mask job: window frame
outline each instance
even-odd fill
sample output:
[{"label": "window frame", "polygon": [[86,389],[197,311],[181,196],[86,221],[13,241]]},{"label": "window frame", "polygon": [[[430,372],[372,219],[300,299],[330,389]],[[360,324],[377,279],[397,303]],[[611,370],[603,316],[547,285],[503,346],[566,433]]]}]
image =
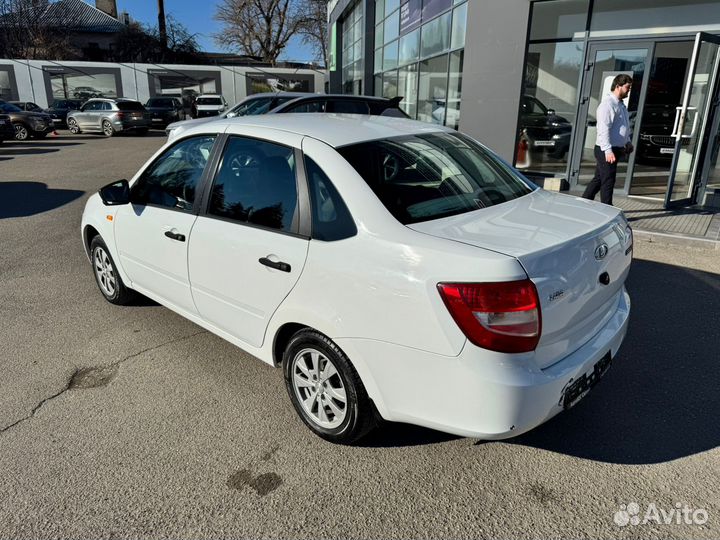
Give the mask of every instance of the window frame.
[{"label": "window frame", "polygon": [[[220,133],[213,149],[214,154],[208,162],[202,191],[200,199],[200,205],[197,216],[226,222],[239,227],[248,227],[274,233],[306,240],[310,240],[312,228],[308,181],[304,161],[303,153],[301,149],[270,139],[238,133]],[[209,208],[212,191],[219,173],[223,156],[232,137],[248,139],[284,147],[293,151],[294,155],[297,198],[297,219],[293,218],[294,230],[290,231],[281,230],[253,223],[244,222],[210,213]]]},{"label": "window frame", "polygon": [[[204,201],[203,197],[205,192],[209,173],[213,164],[217,160],[219,143],[223,133],[207,133],[193,134],[179,139],[165,149],[162,153],[158,155],[141,170],[136,176],[130,186],[131,199],[130,204],[135,206],[151,207],[184,214],[199,215]],[[198,182],[196,190],[196,194],[192,209],[186,210],[180,208],[172,207],[151,203],[138,203],[132,201],[132,190],[143,178],[147,171],[153,167],[160,159],[177,146],[191,139],[201,137],[211,137],[215,137],[211,151],[202,174]]]}]

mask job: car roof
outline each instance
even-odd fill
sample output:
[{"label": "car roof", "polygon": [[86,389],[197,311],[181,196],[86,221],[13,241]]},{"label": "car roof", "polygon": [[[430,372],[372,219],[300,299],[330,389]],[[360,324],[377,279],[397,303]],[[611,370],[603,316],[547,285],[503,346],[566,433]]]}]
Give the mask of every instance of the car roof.
[{"label": "car roof", "polygon": [[199,98],[219,98],[223,97],[219,94],[202,94],[197,97]]},{"label": "car roof", "polygon": [[[215,122],[219,132],[224,131],[225,127],[234,125],[253,126],[284,131],[307,136],[320,140],[335,148],[362,142],[414,134],[448,132],[456,132],[453,129],[438,125],[401,118],[351,114],[321,113],[285,113],[287,114],[245,116],[225,119]],[[197,127],[199,131],[207,129],[208,123]]]}]

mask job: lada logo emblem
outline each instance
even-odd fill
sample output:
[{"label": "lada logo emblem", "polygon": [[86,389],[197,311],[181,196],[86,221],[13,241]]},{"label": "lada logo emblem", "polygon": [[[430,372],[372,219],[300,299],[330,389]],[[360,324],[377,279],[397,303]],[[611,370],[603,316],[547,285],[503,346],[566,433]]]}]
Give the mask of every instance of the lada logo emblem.
[{"label": "lada logo emblem", "polygon": [[609,249],[607,245],[608,244],[603,243],[595,249],[594,255],[597,261],[598,260],[602,260],[607,254]]}]

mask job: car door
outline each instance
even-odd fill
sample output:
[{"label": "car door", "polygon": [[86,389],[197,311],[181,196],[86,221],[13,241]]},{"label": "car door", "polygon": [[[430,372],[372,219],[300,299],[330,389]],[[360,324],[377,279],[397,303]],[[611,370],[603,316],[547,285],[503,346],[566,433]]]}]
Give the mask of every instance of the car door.
[{"label": "car door", "polygon": [[91,120],[93,111],[100,105],[100,102],[87,102],[74,117],[78,124],[81,129],[86,129],[91,128]]},{"label": "car door", "polygon": [[165,304],[192,313],[196,313],[189,286],[187,256],[188,239],[195,220],[200,197],[200,188],[216,137],[215,135],[200,135],[180,140],[166,150],[145,169],[131,187],[131,204],[120,207],[114,221],[115,239],[120,263],[130,279],[132,287],[146,294],[157,297]]},{"label": "car door", "polygon": [[307,191],[303,181],[298,191],[296,158],[302,137],[289,133],[275,133],[259,128],[231,126],[230,130],[243,130],[243,134],[230,134],[225,146],[217,172],[209,189],[207,210],[199,216],[190,236],[188,263],[193,297],[199,313],[210,324],[255,348],[262,345],[270,318],[298,281],[304,266],[309,246],[309,217],[300,209],[307,209]]}]

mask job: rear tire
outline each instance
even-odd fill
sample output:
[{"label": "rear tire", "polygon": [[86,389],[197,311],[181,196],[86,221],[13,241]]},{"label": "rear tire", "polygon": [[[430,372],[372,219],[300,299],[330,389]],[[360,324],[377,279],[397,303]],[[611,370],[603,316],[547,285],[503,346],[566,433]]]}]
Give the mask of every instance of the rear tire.
[{"label": "rear tire", "polygon": [[111,137],[115,134],[115,130],[109,120],[103,120],[102,125],[102,132],[105,137]]},{"label": "rear tire", "polygon": [[374,409],[371,401],[358,374],[345,354],[332,340],[314,330],[305,329],[296,333],[289,342],[283,355],[283,368],[287,392],[296,411],[302,420],[315,434],[333,443],[352,444],[372,430],[376,424]]},{"label": "rear tire", "polygon": [[135,292],[126,287],[123,282],[108,248],[99,235],[93,238],[90,248],[93,271],[96,281],[101,293],[105,298],[109,302],[116,305],[125,305],[131,302],[135,296]]}]

